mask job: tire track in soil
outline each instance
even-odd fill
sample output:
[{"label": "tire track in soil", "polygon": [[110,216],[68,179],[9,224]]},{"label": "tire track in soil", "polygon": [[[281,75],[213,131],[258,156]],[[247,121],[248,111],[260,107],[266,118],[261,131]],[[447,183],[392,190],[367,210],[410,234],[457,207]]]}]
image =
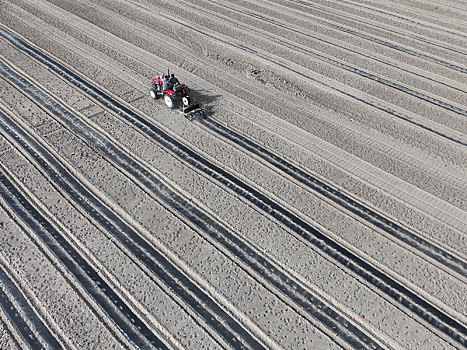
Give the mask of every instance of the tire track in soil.
[{"label": "tire track in soil", "polygon": [[[102,278],[99,274],[71,245],[66,238],[29,202],[4,174],[0,174],[0,180],[2,184],[2,194],[7,198],[7,202],[10,207],[36,234],[57,258],[66,269],[70,272],[117,327],[132,343],[141,348],[152,347],[159,349],[169,349],[144,323],[125,303]],[[25,134],[4,112],[0,110],[0,127],[9,135],[45,169],[52,173],[52,162],[48,163],[54,158],[49,154],[41,155],[39,145]],[[67,181],[62,179],[60,174],[55,173],[55,181],[60,182]]]},{"label": "tire track in soil", "polygon": [[[341,193],[336,190],[329,187],[310,175],[305,173],[278,156],[271,153],[259,145],[250,140],[248,140],[234,131],[215,121],[211,118],[202,123],[214,132],[219,134],[225,137],[254,154],[259,156],[267,162],[277,168],[282,170],[300,182],[322,194],[326,192],[325,196],[342,207],[346,208],[357,215],[394,236],[437,261],[459,273],[460,276],[464,276],[467,268],[467,264],[458,258],[443,250],[392,221],[384,217]],[[209,2],[219,4],[217,1],[208,0]],[[258,18],[264,18],[259,15]],[[233,8],[225,6],[230,9]]]},{"label": "tire track in soil", "polygon": [[285,173],[300,183],[306,186],[310,190],[318,193],[324,196],[341,208],[348,210],[363,219],[367,222],[383,230],[395,238],[405,243],[448,268],[458,273],[463,280],[467,272],[467,264],[461,259],[438,246],[432,243],[408,229],[399,225],[394,221],[382,215],[361,203],[353,199],[330,185],[326,184],[311,174],[300,169],[291,163],[244,136],[243,136],[213,119],[204,119],[201,124],[213,132],[233,142],[246,151],[258,157],[269,164],[276,169]]},{"label": "tire track in soil", "polygon": [[[37,313],[27,300],[26,298],[10,276],[8,276],[6,268],[0,264],[0,305],[5,313],[15,326],[18,332],[22,335],[22,339],[33,349],[37,349],[45,347],[53,349],[60,349],[62,346],[50,331],[46,325],[40,318]],[[6,178],[5,174],[0,172],[0,196],[7,205],[14,210],[17,215],[20,216],[22,209],[18,208],[18,204],[26,200],[20,197],[14,196],[20,192],[10,189],[14,188],[12,183]],[[27,222],[28,218],[21,217]]]},{"label": "tire track in soil", "polygon": [[[467,38],[467,36],[459,32],[455,32],[444,27],[439,27],[430,25],[425,22],[425,23],[420,22],[408,17],[404,17],[395,13],[388,12],[375,7],[365,6],[365,5],[344,0],[335,0],[335,1],[343,3],[347,5],[365,9],[369,11],[378,13],[383,15],[383,16],[395,18],[400,21],[410,23],[408,24],[426,28],[430,30],[438,31],[446,33],[450,35],[458,36],[463,38]],[[450,17],[449,20],[453,20]]]},{"label": "tire track in soil", "polygon": [[4,313],[0,307],[0,347],[11,350],[21,350],[27,346],[22,340],[21,336],[15,331],[14,325],[9,320],[7,314]]},{"label": "tire track in soil", "polygon": [[[89,211],[86,211],[81,205],[82,203],[74,202],[70,194],[67,192],[54,181],[50,181],[50,186],[57,191],[64,201],[69,202],[72,208],[76,209],[82,218],[89,221],[91,228],[94,226],[102,236],[100,240],[96,243],[96,238],[91,236],[91,246],[88,245],[89,242],[78,241],[83,237],[71,237],[71,233],[67,232],[68,240],[77,241],[76,246],[80,247],[83,256],[85,256],[101,274],[105,276],[109,283],[115,286],[123,286],[127,281],[123,281],[119,279],[119,275],[115,274],[115,270],[122,272],[128,265],[132,264],[134,269],[139,268],[138,275],[140,279],[137,283],[146,277],[150,284],[146,290],[150,290],[155,293],[165,293],[162,297],[166,297],[168,302],[172,303],[170,306],[162,310],[155,308],[156,315],[171,315],[170,321],[180,322],[179,318],[173,316],[170,312],[174,307],[179,308],[180,313],[185,313],[188,320],[199,326],[201,320],[188,311],[189,309],[180,303],[175,296],[170,294],[170,289],[158,281],[156,276],[150,275],[144,265],[138,261],[137,257],[132,256],[131,252],[120,244],[114,238],[113,232],[108,231],[108,228],[101,225],[99,221],[95,219],[94,213],[96,208],[92,208],[92,202],[88,207]],[[130,286],[117,287],[121,296],[126,297],[133,310],[137,310],[139,315],[143,315],[144,321],[157,331],[166,342],[170,349],[182,349],[183,347],[178,340],[173,337],[171,333],[161,324],[156,316],[149,311],[144,301],[135,297],[129,290]],[[71,173],[76,175],[78,179],[82,179],[81,183],[87,185],[90,191],[94,191],[99,197],[99,190],[93,189],[91,185],[79,173],[75,173],[76,170],[69,165],[65,159],[64,159],[51,148],[51,146],[47,146],[46,141],[36,134],[26,122],[13,112],[10,112],[11,119],[31,137],[38,142],[54,157],[56,161]],[[105,254],[105,259],[111,259],[114,263],[106,266],[104,266],[108,261],[102,261],[102,257],[98,255],[100,253],[94,253],[93,244],[107,245],[109,244],[117,248],[120,258],[130,259],[130,264],[123,266],[119,264],[117,259],[117,265],[115,265],[115,257],[108,254],[108,250],[101,253]],[[16,143],[10,138],[10,143],[15,150],[25,158],[25,160],[32,164],[39,173],[34,175],[45,176],[45,179],[51,178],[50,174],[43,170],[33,157],[28,154],[22,149],[20,144]],[[203,332],[207,328],[202,326],[192,332]],[[130,219],[126,221],[133,223],[133,228],[139,225]],[[60,177],[60,173],[54,173],[53,178],[55,179]],[[154,299],[160,302],[160,296],[154,294]],[[110,204],[112,208],[116,210],[121,215],[125,216],[119,210]],[[217,345],[220,339],[216,339],[211,342]],[[21,97],[27,98],[28,97],[18,90],[18,94],[25,95]],[[26,191],[22,186],[22,190],[27,192],[31,190],[26,187]],[[34,198],[34,195],[30,194],[27,198]],[[141,233],[144,232],[144,228],[139,228]],[[91,154],[96,149],[90,148]],[[86,201],[86,199],[80,198],[81,202]],[[10,85],[13,89],[17,89],[14,85]],[[32,104],[34,103],[30,100],[22,100],[30,102]],[[155,291],[153,286],[160,289]],[[42,124],[40,128],[44,126],[49,124]],[[45,111],[46,116],[51,117]],[[62,222],[67,223],[66,218]],[[6,111],[10,106],[3,109]],[[0,125],[0,136],[2,132]],[[105,222],[111,225],[110,221]],[[48,214],[49,218],[53,214]],[[21,182],[17,179],[17,183]],[[41,206],[45,206],[41,202]],[[127,349],[129,343],[127,341]],[[55,131],[58,128],[54,127]],[[90,155],[87,152],[86,156]],[[81,228],[78,225],[78,230]],[[186,322],[183,319],[181,322]],[[64,231],[68,229],[63,228]],[[96,156],[102,157],[97,154]],[[146,285],[141,283],[145,287]]]},{"label": "tire track in soil", "polygon": [[[462,137],[459,138],[455,136],[448,135],[436,129],[436,127],[424,124],[413,118],[413,116],[409,116],[399,112],[391,109],[390,107],[386,107],[376,103],[366,100],[363,98],[356,96],[337,87],[317,80],[303,73],[293,70],[293,72],[297,73],[307,78],[317,82],[327,87],[340,92],[357,100],[381,110],[406,121],[410,123],[431,131],[448,139],[456,142],[462,144],[466,144],[462,139]],[[148,11],[152,11],[151,9],[145,6],[134,1],[130,1],[131,4],[135,5]],[[288,70],[291,70],[285,63],[283,64],[279,62],[279,66]],[[270,58],[265,57],[259,54],[259,58],[260,57],[272,62]],[[209,36],[209,34],[196,29],[195,30],[201,33]],[[237,44],[226,41],[224,42],[234,46]],[[211,36],[209,37],[216,40],[220,40],[221,39]],[[178,23],[178,21],[167,17],[165,19],[169,19]],[[180,22],[180,24],[186,27],[187,25],[184,23]],[[245,47],[239,46],[238,48],[245,49]],[[192,27],[189,28],[193,29]],[[277,63],[276,61],[273,62]]]},{"label": "tire track in soil", "polygon": [[[217,242],[224,246],[235,258],[240,260],[256,273],[270,285],[284,295],[286,299],[292,300],[295,306],[289,304],[308,319],[313,318],[317,320],[327,328],[324,332],[335,342],[344,347],[372,349],[381,348],[380,343],[375,341],[350,321],[338,313],[329,305],[311,292],[293,277],[286,274],[256,251],[236,237],[227,229],[191,204],[163,184],[132,159],[127,159],[125,163],[120,160],[112,159],[118,164],[117,168],[125,169],[142,183],[148,189],[193,223]],[[99,141],[87,140],[110,159],[114,158],[118,150],[109,153],[108,148],[116,147],[99,137]],[[80,122],[76,122],[80,125],[73,125],[64,120],[77,133],[85,137],[83,131],[90,128]],[[57,109],[64,108],[55,104],[51,112],[55,114]],[[29,83],[23,82],[30,85],[23,90],[34,89]],[[53,103],[50,96],[45,104]],[[257,350],[261,346],[257,344],[253,347]],[[95,133],[88,129],[89,133]],[[121,153],[120,157],[125,157]]]},{"label": "tire track in soil", "polygon": [[[165,19],[205,36],[210,40],[217,41],[240,50],[249,54],[267,61],[280,68],[298,75],[306,79],[317,83],[357,101],[379,110],[413,125],[433,133],[448,140],[467,147],[467,143],[460,137],[452,136],[438,130],[434,127],[423,123],[406,114],[400,112],[394,109],[390,106],[386,106],[369,100],[347,91],[340,87],[317,79],[297,69],[293,68],[287,63],[271,56],[254,49],[245,45],[221,38],[210,33],[194,25],[189,24],[171,16],[164,14]],[[154,14],[154,10],[132,0],[122,0]],[[467,111],[463,111],[465,112],[467,116]]]},{"label": "tire track in soil", "polygon": [[[334,47],[338,48],[383,64],[410,74],[417,76],[417,77],[431,81],[457,91],[466,93],[467,91],[448,83],[421,74],[403,67],[386,59],[370,54],[368,54],[358,50],[358,48],[353,49],[324,38],[314,35],[308,30],[300,27],[296,28],[283,23],[283,21],[278,21],[271,17],[247,10],[242,10],[236,7],[230,6],[218,1],[210,0],[204,0],[209,2],[238,13],[273,25],[277,27],[285,29],[292,32],[321,42]],[[276,34],[282,38],[284,38],[284,36]]]},{"label": "tire track in soil", "polygon": [[[265,348],[246,329],[223,310],[204,292],[200,289],[174,265],[153,248],[130,226],[115,214],[84,187],[44,149],[31,137],[10,121],[8,132],[13,135],[18,134],[27,141],[21,142],[24,149],[34,157],[43,168],[83,209],[92,214],[94,218],[134,254],[147,267],[175,293],[181,298],[234,349],[242,349],[251,348],[260,349]],[[120,168],[133,168],[132,175],[138,178],[150,175],[148,171],[137,166],[131,158],[120,153],[122,153],[114,147],[110,153],[107,148],[112,148],[109,142],[85,125],[81,124],[71,128],[81,136],[87,132],[94,134],[87,137],[88,142],[115,162],[120,164]],[[20,87],[38,103],[61,119],[66,119],[60,113],[70,116],[70,112],[66,111],[54,101],[52,97],[46,95],[30,84],[24,85],[25,81],[20,76],[12,77],[16,73],[10,70],[6,78],[16,85]],[[159,183],[159,187],[170,196],[170,191],[163,185]],[[0,62],[4,77],[6,72],[9,68]],[[34,151],[45,156],[34,156]],[[124,164],[121,159],[114,159],[119,157],[126,158]],[[7,118],[4,114],[0,112],[0,117]],[[137,325],[141,328],[145,325]],[[137,319],[134,314],[132,318]]]},{"label": "tire track in soil", "polygon": [[121,116],[126,118],[147,133],[152,130],[151,136],[165,148],[170,150],[187,163],[205,172],[256,206],[267,214],[280,222],[321,251],[353,272],[381,291],[391,299],[402,305],[419,317],[432,327],[447,335],[449,339],[462,345],[466,345],[467,331],[465,326],[396,281],[347,249],[332,240],[306,222],[257,191],[213,164],[211,164],[194,152],[139,116],[130,109],[115,100],[101,90],[97,89],[75,73],[29,45],[19,38],[10,33],[5,37],[17,47],[56,72],[71,83]]},{"label": "tire track in soil", "polygon": [[[268,341],[265,343],[267,343],[270,349],[278,349],[281,348],[272,341]],[[210,289],[211,287],[209,286],[207,287],[206,287],[209,293],[216,295],[218,295],[218,293],[214,290]],[[239,319],[245,319],[245,316],[240,313],[235,312],[233,312],[237,314],[237,317],[239,317]],[[224,298],[222,297],[217,296],[217,300],[221,300]],[[201,280],[196,276],[193,278],[198,281]],[[32,131],[28,131],[31,135],[36,134]],[[89,146],[96,151],[96,148],[91,145]],[[228,345],[224,344],[225,349],[226,348],[230,348]],[[144,227],[143,229],[142,227],[140,232],[141,232],[145,231]],[[138,222],[134,224],[135,227],[138,226]],[[251,327],[254,328],[258,328],[255,326]],[[37,138],[39,138],[39,136],[34,136]],[[132,219],[130,219],[130,222],[132,222]],[[199,283],[201,284],[205,283],[203,282]],[[186,307],[183,307],[183,309],[186,309]],[[172,254],[168,253],[169,256]],[[102,158],[102,154],[101,152],[101,156]],[[64,165],[65,167],[68,165]],[[22,123],[23,122],[19,123],[22,124]],[[61,157],[57,158],[60,159],[60,158]],[[63,160],[62,163],[64,163]],[[181,263],[182,265],[184,264],[182,263]],[[187,269],[190,270],[190,268]]]},{"label": "tire track in soil", "polygon": [[[378,9],[363,6],[359,6],[362,4],[356,4],[356,6],[372,10],[389,17],[393,17],[406,22],[411,23],[412,26],[419,25],[423,27],[432,29],[436,31],[445,33],[452,36],[453,35],[459,38],[466,38],[467,36],[460,32],[461,31],[456,32],[456,29],[450,28],[449,26],[445,26],[446,23],[441,24],[437,27],[429,24],[423,23],[418,22],[413,19],[416,17],[410,18],[406,18],[399,15],[383,11]],[[284,0],[284,2],[288,2],[290,4],[288,5],[281,4],[277,6],[277,2],[273,0],[267,0],[275,5],[270,6],[277,7],[284,7],[290,11],[291,9],[298,14],[303,14],[306,12],[314,11],[310,8],[316,4],[313,4],[304,2],[301,4],[292,0]],[[330,16],[340,16],[339,12],[332,13],[331,10],[327,9],[323,7],[321,12],[326,12],[330,14]],[[456,24],[455,19],[445,17],[446,20],[453,23],[454,27]],[[375,39],[371,35],[369,40]],[[458,47],[462,48],[462,45],[457,45]],[[402,46],[403,50],[408,48],[405,48]],[[421,52],[417,52],[418,55]],[[351,20],[353,18],[348,18]],[[358,33],[361,35],[363,33]],[[430,23],[429,21],[426,22]]]},{"label": "tire track in soil", "polygon": [[[86,193],[85,197],[90,203],[85,203],[81,200],[77,201],[88,213],[92,212],[96,219],[100,223],[122,243],[127,246],[147,267],[183,299],[214,329],[219,333],[230,346],[236,349],[245,349],[245,346],[257,349],[264,347],[238,323],[223,310],[205,293],[192,282],[171,263],[139,236],[137,232],[121,219],[116,216],[106,205],[102,203],[88,191],[65,169],[55,161],[49,160],[53,167],[61,170],[51,175],[55,178],[65,177],[69,183],[65,186],[62,181],[58,184],[68,191],[71,197],[79,198],[81,192]],[[71,112],[67,111],[55,102],[53,97],[47,96],[30,84],[21,86],[21,81],[13,79],[9,80],[14,84],[23,88],[23,92],[32,97],[36,102],[67,123],[76,133],[80,135],[91,145],[116,163],[120,165],[119,169],[132,169],[131,175],[144,183],[140,178],[149,177],[149,171],[137,165],[135,161],[112,145],[114,149],[109,152],[107,148],[112,148],[110,143],[83,123],[69,124],[74,122],[67,119],[63,115],[71,116]],[[172,195],[168,189],[151,175],[153,182],[148,187],[158,186],[162,192],[169,192],[168,197]],[[100,208],[103,214],[95,213],[96,208]],[[117,160],[118,156],[125,159],[123,164],[121,159]],[[70,189],[69,184],[73,184],[76,188]],[[29,144],[35,142],[29,137]],[[48,168],[43,168],[47,171],[53,171]],[[24,83],[24,79],[17,77]],[[35,147],[40,147],[36,142]],[[182,285],[185,290],[180,289]],[[83,137],[84,134],[89,138]]]},{"label": "tire track in soil", "polygon": [[[466,10],[435,0],[425,0],[431,2],[435,3],[437,5],[431,6],[424,4],[414,4],[414,6],[406,5],[402,4],[401,1],[397,2],[393,2],[389,5],[380,0],[376,0],[375,3],[379,3],[381,6],[385,7],[401,9],[400,11],[419,15],[422,17],[430,17],[438,20],[439,22],[451,22],[455,24],[459,19],[452,16],[453,12],[448,15],[444,13],[446,9],[442,9],[438,6],[445,7],[451,7],[451,9],[455,9],[464,11]],[[454,15],[456,15],[460,17],[458,11],[454,11]],[[447,24],[443,23],[442,26],[447,26]],[[460,21],[464,21],[462,18]]]},{"label": "tire track in soil", "polygon": [[[145,65],[148,65],[143,62],[143,61],[140,60],[138,61]],[[383,153],[387,153],[388,149],[384,149]],[[139,60],[137,59],[135,58],[131,56],[132,59]],[[417,166],[411,163],[410,165],[413,166]],[[141,85],[141,82],[138,82],[139,85]],[[127,75],[129,78],[134,79],[132,78]],[[242,87],[238,86],[236,87],[240,88]],[[372,140],[373,143],[376,140]],[[96,40],[99,40],[95,38],[93,38]],[[405,159],[404,162],[406,161]],[[128,57],[130,57],[129,55]],[[126,74],[125,72],[124,74]]]},{"label": "tire track in soil", "polygon": [[[313,8],[339,17],[348,19],[352,21],[373,27],[375,27],[391,33],[409,38],[415,40],[447,50],[457,53],[465,55],[467,54],[467,52],[458,48],[452,46],[444,45],[438,42],[433,41],[415,34],[411,34],[399,31],[392,28],[388,26],[383,26],[383,25],[357,18],[354,16],[347,15],[339,11],[331,10],[322,6],[316,5],[318,4],[307,3],[303,1],[291,0],[286,0],[289,2],[296,3],[309,8]],[[383,12],[364,6],[360,6],[363,8],[371,9],[378,12]],[[449,32],[450,34],[459,35],[458,33]],[[418,23],[415,24],[420,25],[424,26],[425,25]],[[341,1],[348,4],[350,2]],[[369,37],[374,39],[373,37],[369,36]],[[434,27],[435,29],[439,28]],[[388,15],[387,13],[384,15]]]},{"label": "tire track in soil", "polygon": [[[180,1],[170,0],[166,0],[178,4],[189,9],[228,24],[232,26],[266,39],[270,41],[293,51],[301,53],[319,60],[333,66],[347,71],[381,84],[384,86],[395,89],[408,95],[414,97],[462,116],[467,116],[467,110],[418,91],[409,87],[381,77],[367,71],[336,60],[330,57],[320,54],[301,46],[299,46],[289,41],[283,40],[274,35],[271,35],[263,31],[260,31],[248,26],[211,12],[193,5],[187,4]],[[467,68],[465,68],[439,60],[451,68],[459,71],[463,73],[467,73]]]},{"label": "tire track in soil", "polygon": [[[362,208],[360,203],[357,205],[359,209],[354,206],[356,206],[355,201],[344,195],[344,200],[343,207],[348,207],[349,203],[352,203],[353,212],[357,211],[360,217],[364,217],[378,227],[383,229],[387,232],[420,251],[424,251],[425,253],[436,261],[447,266],[451,266],[462,276],[464,276],[465,267],[465,263],[439,247],[434,245],[397,224],[388,220],[387,218],[383,218],[374,211],[367,208]],[[334,194],[338,191],[334,189],[330,196],[335,202],[339,202]],[[236,133],[231,130],[224,130],[233,135]],[[291,170],[290,168],[285,172],[290,175]],[[321,185],[321,193],[324,188],[325,193],[327,190]],[[257,148],[258,144],[252,147]],[[284,161],[279,159],[280,162]],[[302,181],[304,178],[302,175]],[[375,214],[377,217],[375,220]],[[236,137],[238,140],[238,135]]]},{"label": "tire track in soil", "polygon": [[[383,152],[386,154],[388,151],[389,150],[385,148]],[[374,141],[375,141],[373,138],[372,142],[372,146]],[[416,166],[415,165],[411,163],[412,166]],[[94,38],[94,40],[98,40],[99,41],[98,39]],[[404,160],[405,163],[408,160]],[[238,88],[241,88],[239,85]],[[134,58],[132,57],[132,59],[136,59]],[[141,85],[140,81],[139,84]],[[141,60],[140,62],[142,62]],[[329,126],[331,126],[330,124]]]}]

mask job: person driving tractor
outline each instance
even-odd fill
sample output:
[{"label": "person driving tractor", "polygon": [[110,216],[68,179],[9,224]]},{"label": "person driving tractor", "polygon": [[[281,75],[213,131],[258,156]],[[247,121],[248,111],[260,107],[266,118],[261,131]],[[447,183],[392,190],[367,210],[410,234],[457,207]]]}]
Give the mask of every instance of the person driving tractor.
[{"label": "person driving tractor", "polygon": [[171,85],[180,84],[179,80],[176,78],[175,78],[174,74],[171,74],[171,76],[169,80],[169,83],[173,84]]},{"label": "person driving tractor", "polygon": [[179,80],[176,78],[174,74],[169,75],[167,73],[166,75],[162,75],[154,77],[152,81],[151,87],[155,92],[156,86],[156,82],[162,83],[162,92],[169,89],[173,89],[174,85],[179,84],[180,84]]}]

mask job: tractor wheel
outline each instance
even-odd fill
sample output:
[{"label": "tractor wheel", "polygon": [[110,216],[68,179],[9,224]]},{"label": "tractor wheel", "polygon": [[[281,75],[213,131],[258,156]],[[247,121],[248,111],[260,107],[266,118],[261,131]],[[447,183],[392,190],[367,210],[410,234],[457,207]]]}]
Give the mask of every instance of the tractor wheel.
[{"label": "tractor wheel", "polygon": [[168,94],[164,94],[164,101],[168,108],[173,109],[177,106],[176,105],[174,98],[170,95]]},{"label": "tractor wheel", "polygon": [[182,97],[182,102],[184,106],[185,107],[189,107],[191,103],[191,98],[188,96],[184,96],[186,97]]},{"label": "tractor wheel", "polygon": [[151,84],[150,94],[153,99],[157,99],[158,98],[157,87],[159,85],[153,82]]}]

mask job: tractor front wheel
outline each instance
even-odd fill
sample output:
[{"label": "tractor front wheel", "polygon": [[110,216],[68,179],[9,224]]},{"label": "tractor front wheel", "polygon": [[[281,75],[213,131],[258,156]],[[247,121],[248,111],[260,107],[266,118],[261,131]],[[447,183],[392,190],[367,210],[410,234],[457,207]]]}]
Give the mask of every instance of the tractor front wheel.
[{"label": "tractor front wheel", "polygon": [[153,82],[151,84],[150,95],[153,99],[157,99],[159,97],[157,92],[158,90],[158,84],[157,84]]}]

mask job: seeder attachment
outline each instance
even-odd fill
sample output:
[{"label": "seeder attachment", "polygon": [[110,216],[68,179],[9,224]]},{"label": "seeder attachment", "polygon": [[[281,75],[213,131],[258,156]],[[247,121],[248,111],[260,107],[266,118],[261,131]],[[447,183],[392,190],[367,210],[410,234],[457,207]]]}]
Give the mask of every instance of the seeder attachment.
[{"label": "seeder attachment", "polygon": [[199,104],[194,104],[188,107],[183,107],[181,111],[184,115],[185,117],[191,121],[195,120],[196,119],[206,118],[207,117],[207,113],[206,109],[200,107]]}]

